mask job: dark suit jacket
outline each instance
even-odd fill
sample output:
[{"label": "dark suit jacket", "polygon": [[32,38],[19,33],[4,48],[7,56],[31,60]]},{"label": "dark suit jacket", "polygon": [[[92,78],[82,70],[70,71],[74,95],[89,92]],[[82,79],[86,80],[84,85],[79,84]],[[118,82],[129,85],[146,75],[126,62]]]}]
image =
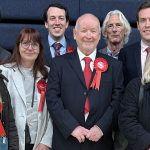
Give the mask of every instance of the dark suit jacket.
[{"label": "dark suit jacket", "polygon": [[127,86],[126,91],[124,97],[124,98],[122,101],[121,108],[121,112],[119,118],[119,123],[121,131],[123,132],[127,139],[129,143],[128,148],[127,150],[147,150],[150,145],[150,83],[148,83],[145,85],[144,86],[144,92],[142,101],[139,104],[139,94],[141,82],[141,78],[134,78]]},{"label": "dark suit jacket", "polygon": [[126,86],[128,82],[134,78],[139,77],[143,76],[142,75],[141,62],[141,46],[139,41],[138,43],[136,43],[132,45],[126,47],[122,49],[121,50],[119,54],[119,55],[118,59],[122,61],[123,65],[124,82],[124,83]]},{"label": "dark suit jacket", "polygon": [[[113,114],[115,117],[115,113],[118,109],[123,89],[123,83],[122,64],[118,61],[106,55],[102,54],[98,51],[96,57],[102,57],[106,59],[109,66],[107,71],[102,74],[101,82],[99,91],[94,89],[87,90],[83,73],[77,52],[76,50],[75,52],[58,57],[52,60],[51,69],[48,80],[47,92],[46,97],[48,109],[53,120],[53,135],[52,146],[53,150],[88,150],[112,150],[113,144],[111,130],[112,132],[112,126]],[[104,134],[104,135],[98,142],[94,142],[87,140],[84,143],[80,144],[75,138],[71,136],[72,131],[79,125],[89,129],[94,125],[99,126]],[[86,98],[86,95],[88,95],[90,102],[90,113],[85,123],[84,112],[84,106]],[[95,74],[95,70],[93,70],[92,79]]]},{"label": "dark suit jacket", "polygon": [[[47,35],[47,40],[46,38],[43,42],[44,52],[44,56],[45,64],[50,67],[50,65],[52,58],[50,50],[50,47],[48,41],[48,37]],[[75,43],[66,37],[67,47],[67,48],[70,47],[74,48],[75,47]]]}]

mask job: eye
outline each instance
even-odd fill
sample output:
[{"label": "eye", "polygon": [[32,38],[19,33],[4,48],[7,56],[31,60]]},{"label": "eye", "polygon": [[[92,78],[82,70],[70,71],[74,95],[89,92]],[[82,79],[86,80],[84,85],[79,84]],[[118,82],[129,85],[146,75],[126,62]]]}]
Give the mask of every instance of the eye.
[{"label": "eye", "polygon": [[53,16],[52,16],[48,19],[51,21],[53,21],[57,18]]},{"label": "eye", "polygon": [[66,18],[62,16],[58,18],[60,19],[58,20],[64,21],[65,19]]}]

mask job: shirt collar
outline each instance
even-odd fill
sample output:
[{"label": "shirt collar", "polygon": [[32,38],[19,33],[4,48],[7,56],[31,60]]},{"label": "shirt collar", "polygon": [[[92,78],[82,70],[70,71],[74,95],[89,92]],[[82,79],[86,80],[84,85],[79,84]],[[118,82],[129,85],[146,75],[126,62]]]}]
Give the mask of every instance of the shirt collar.
[{"label": "shirt collar", "polygon": [[79,49],[80,48],[77,48],[77,52],[79,57],[79,60],[82,61],[84,57],[90,57],[92,59],[93,63],[96,57],[96,49],[89,55],[87,56],[82,53]]},{"label": "shirt collar", "polygon": [[55,41],[49,34],[48,36],[48,42],[50,46],[50,47],[56,42],[57,42],[61,43],[63,47],[66,47],[67,43],[66,45],[66,40],[64,35],[60,40],[61,41]]},{"label": "shirt collar", "polygon": [[141,51],[144,52],[145,52],[145,50],[150,46],[146,45],[141,39]]}]

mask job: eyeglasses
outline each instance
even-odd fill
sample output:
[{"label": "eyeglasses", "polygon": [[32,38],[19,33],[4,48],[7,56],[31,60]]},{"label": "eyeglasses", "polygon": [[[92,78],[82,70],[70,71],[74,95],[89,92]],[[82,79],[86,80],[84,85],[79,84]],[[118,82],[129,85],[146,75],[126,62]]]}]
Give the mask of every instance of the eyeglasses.
[{"label": "eyeglasses", "polygon": [[37,42],[33,42],[24,41],[20,42],[21,46],[25,49],[29,48],[30,44],[33,50],[34,49],[35,50],[39,48],[39,44]]},{"label": "eyeglasses", "polygon": [[123,25],[119,23],[117,24],[111,24],[107,25],[107,29],[110,29],[111,30],[115,28],[118,29],[122,29],[123,27]]}]

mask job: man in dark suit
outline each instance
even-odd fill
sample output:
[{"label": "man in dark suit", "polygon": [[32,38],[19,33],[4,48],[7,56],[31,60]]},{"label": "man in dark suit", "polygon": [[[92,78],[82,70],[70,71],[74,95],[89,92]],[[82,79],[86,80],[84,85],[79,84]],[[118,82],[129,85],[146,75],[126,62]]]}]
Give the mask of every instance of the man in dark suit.
[{"label": "man in dark suit", "polygon": [[50,63],[51,59],[55,57],[55,50],[54,45],[55,43],[59,43],[61,45],[59,50],[60,54],[58,55],[62,55],[66,53],[66,52],[70,52],[73,51],[73,42],[65,36],[65,32],[69,25],[69,15],[68,11],[66,7],[62,5],[57,3],[52,3],[54,4],[50,4],[45,10],[43,16],[45,24],[45,26],[48,31],[48,36],[47,40],[44,41],[44,50],[45,60],[47,65],[50,66]]},{"label": "man in dark suit", "polygon": [[125,85],[127,85],[130,80],[137,77],[142,77],[143,72],[147,55],[147,48],[150,47],[150,20],[149,22],[150,16],[150,1],[145,1],[147,2],[143,2],[139,7],[137,11],[137,26],[141,36],[141,41],[122,49],[120,52],[119,57],[118,59],[122,61],[123,62],[123,66],[124,80]]},{"label": "man in dark suit", "polygon": [[[118,109],[123,90],[123,83],[122,64],[118,61],[106,55],[102,54],[96,50],[97,45],[100,39],[101,33],[100,23],[97,17],[91,14],[84,14],[78,18],[75,26],[74,33],[74,37],[77,43],[77,49],[72,53],[61,56],[56,58],[52,60],[51,69],[49,75],[46,95],[47,105],[48,109],[53,120],[53,130],[52,149],[55,150],[92,150],[112,150],[113,148],[112,131],[112,127],[115,123],[117,116]],[[87,83],[87,78],[91,74],[90,69],[92,72],[90,83]],[[86,59],[90,60],[87,67]],[[87,70],[89,71],[87,74]]]}]

